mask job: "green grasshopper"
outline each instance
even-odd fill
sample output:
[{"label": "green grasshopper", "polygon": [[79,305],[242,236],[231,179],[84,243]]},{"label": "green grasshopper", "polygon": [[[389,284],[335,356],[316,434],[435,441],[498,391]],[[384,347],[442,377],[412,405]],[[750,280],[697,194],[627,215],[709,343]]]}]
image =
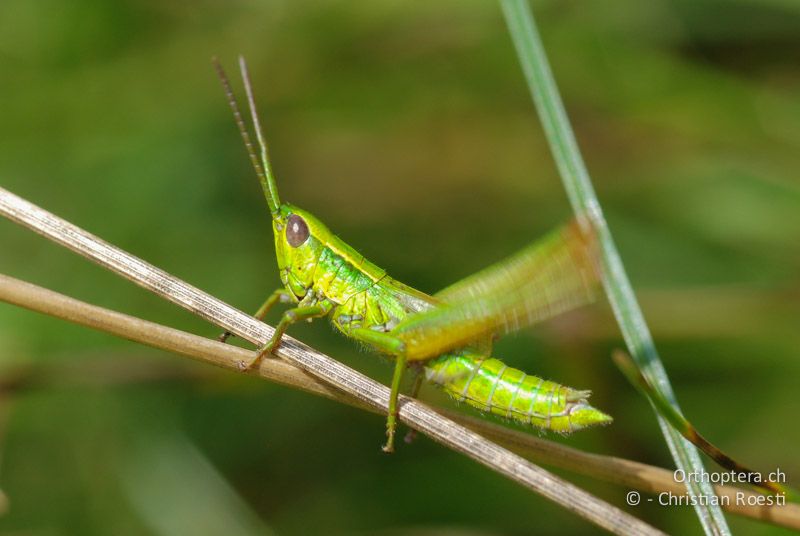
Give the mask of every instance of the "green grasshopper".
[{"label": "green grasshopper", "polygon": [[455,399],[486,412],[530,426],[568,433],[593,425],[610,423],[612,418],[587,403],[591,391],[573,389],[514,369],[490,355],[494,338],[588,302],[598,278],[594,238],[575,221],[532,244],[510,258],[461,281],[431,296],[390,278],[385,272],[332,233],[317,217],[293,205],[281,202],[273,175],[245,61],[240,57],[239,64],[261,157],[257,156],[227,77],[217,59],[214,63],[250,158],[261,183],[271,215],[277,260],[283,287],[273,292],[254,315],[261,320],[277,302],[295,304],[284,312],[271,339],[244,368],[249,369],[277,348],[286,329],[294,323],[328,316],[335,329],[396,361],[392,381],[384,451],[393,452],[401,382],[407,367],[417,372],[411,396],[416,396],[422,379],[438,386]]}]

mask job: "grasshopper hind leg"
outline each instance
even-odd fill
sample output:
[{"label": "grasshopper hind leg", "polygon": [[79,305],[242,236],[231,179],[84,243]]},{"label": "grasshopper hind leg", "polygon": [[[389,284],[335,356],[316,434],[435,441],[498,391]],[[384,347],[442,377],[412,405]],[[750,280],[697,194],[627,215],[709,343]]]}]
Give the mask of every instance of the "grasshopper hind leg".
[{"label": "grasshopper hind leg", "polygon": [[391,389],[386,427],[387,440],[382,449],[385,453],[390,453],[394,452],[394,442],[399,412],[399,392],[407,361],[404,354],[397,357],[391,385]]},{"label": "grasshopper hind leg", "polygon": [[366,328],[356,328],[350,330],[348,334],[355,339],[394,357],[396,361],[392,379],[386,427],[387,440],[382,451],[389,453],[394,452],[394,443],[399,411],[399,394],[403,376],[407,366],[407,361],[404,342],[390,333]]},{"label": "grasshopper hind leg", "polygon": [[[413,367],[414,376],[414,380],[411,391],[409,395],[412,399],[417,399],[424,377],[423,368],[418,365]],[[404,442],[407,444],[411,444],[416,438],[418,434],[416,429],[410,428],[404,437]]]}]

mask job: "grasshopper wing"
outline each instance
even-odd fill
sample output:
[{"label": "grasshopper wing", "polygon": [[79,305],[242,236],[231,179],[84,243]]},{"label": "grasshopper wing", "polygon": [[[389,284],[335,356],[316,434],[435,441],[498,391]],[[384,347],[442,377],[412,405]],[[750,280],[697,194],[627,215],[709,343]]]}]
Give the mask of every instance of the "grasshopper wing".
[{"label": "grasshopper wing", "polygon": [[494,336],[512,332],[592,301],[595,287],[599,279],[599,267],[595,236],[582,230],[577,221],[573,221],[520,251],[507,259],[458,282],[435,295],[442,303],[434,308],[408,317],[395,327],[392,333],[404,342],[408,360],[421,360],[434,357],[452,349],[476,344],[490,339]]}]

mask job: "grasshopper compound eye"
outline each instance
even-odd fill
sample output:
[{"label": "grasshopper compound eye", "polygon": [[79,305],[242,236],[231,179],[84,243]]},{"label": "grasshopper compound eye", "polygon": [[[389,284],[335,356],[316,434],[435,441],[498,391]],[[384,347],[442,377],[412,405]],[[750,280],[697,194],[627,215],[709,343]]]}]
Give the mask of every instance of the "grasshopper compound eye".
[{"label": "grasshopper compound eye", "polygon": [[303,218],[293,213],[288,219],[286,229],[286,238],[289,245],[294,248],[298,247],[304,243],[308,238],[310,233],[307,225]]}]

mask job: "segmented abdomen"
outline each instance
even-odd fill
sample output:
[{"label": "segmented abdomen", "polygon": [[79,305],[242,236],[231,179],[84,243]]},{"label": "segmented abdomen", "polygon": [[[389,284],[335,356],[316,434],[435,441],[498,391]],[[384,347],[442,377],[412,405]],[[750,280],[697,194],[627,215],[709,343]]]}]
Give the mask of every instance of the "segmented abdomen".
[{"label": "segmented abdomen", "polygon": [[481,411],[490,413],[526,424],[563,433],[567,433],[596,424],[608,424],[612,418],[588,404],[589,391],[579,391],[523,372],[507,366],[498,359],[485,357],[467,352],[444,355],[425,364],[425,374],[428,381],[437,384],[456,400],[465,402]]}]

